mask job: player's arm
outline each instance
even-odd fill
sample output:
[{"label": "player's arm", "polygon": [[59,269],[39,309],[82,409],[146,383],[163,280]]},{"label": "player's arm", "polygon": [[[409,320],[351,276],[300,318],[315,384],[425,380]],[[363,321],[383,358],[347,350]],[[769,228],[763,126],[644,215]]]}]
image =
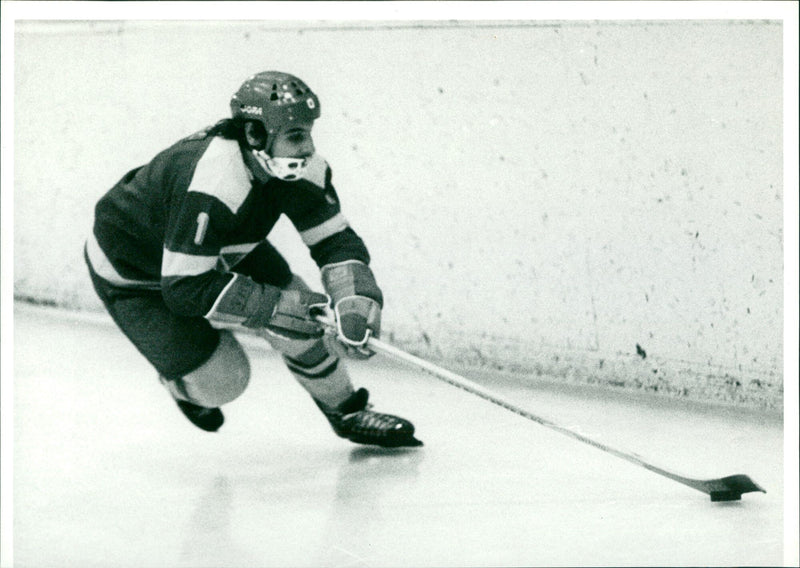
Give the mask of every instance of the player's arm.
[{"label": "player's arm", "polygon": [[[266,239],[252,246],[254,247],[244,254],[233,255],[228,264],[231,271],[248,276],[257,282],[271,284],[282,288],[288,286],[292,280],[291,268],[281,254]],[[226,257],[226,249],[223,249],[223,257]],[[247,248],[246,245],[240,248]]]},{"label": "player's arm", "polygon": [[222,239],[221,235],[229,224],[232,213],[213,197],[197,192],[188,192],[181,205],[171,217],[164,248],[161,279],[163,296],[168,306],[176,313],[187,316],[204,316],[216,325],[240,325],[251,328],[266,328],[291,337],[317,335],[321,333],[320,326],[312,317],[313,308],[327,306],[328,299],[325,295],[296,291],[285,291],[276,286],[258,282],[247,276],[224,271],[219,265]]},{"label": "player's arm", "polygon": [[331,172],[326,163],[323,176],[308,175],[306,179],[293,184],[295,191],[289,196],[294,197],[286,211],[310,251],[312,257],[320,268],[324,287],[331,297],[336,317],[340,341],[352,349],[350,355],[367,354],[363,349],[370,335],[379,337],[383,302],[383,295],[369,266],[370,256],[363,241],[350,226],[341,211],[339,199],[331,182]]}]

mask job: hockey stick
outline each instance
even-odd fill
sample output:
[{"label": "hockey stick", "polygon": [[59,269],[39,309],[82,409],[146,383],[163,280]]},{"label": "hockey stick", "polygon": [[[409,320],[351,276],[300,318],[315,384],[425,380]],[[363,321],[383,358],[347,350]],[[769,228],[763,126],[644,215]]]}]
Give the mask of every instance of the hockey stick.
[{"label": "hockey stick", "polygon": [[[712,501],[727,501],[740,500],[743,493],[759,491],[765,493],[767,492],[748,476],[743,474],[738,474],[720,478],[702,480],[686,477],[649,463],[640,456],[613,448],[532,413],[520,407],[488,389],[461,376],[401,350],[376,338],[370,337],[366,345],[372,350],[400,361],[411,364],[424,370],[441,380],[484,399],[541,425],[644,468],[657,474],[707,494]],[[330,319],[321,317],[317,319],[335,333],[334,325]]]}]

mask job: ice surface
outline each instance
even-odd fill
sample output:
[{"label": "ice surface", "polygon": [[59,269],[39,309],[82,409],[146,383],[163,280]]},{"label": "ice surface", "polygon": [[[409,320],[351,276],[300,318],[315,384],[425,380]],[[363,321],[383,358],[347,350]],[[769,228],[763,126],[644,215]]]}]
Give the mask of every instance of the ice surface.
[{"label": "ice surface", "polygon": [[146,362],[114,327],[73,321],[45,310],[17,307],[14,332],[14,566],[137,567],[576,565],[780,565],[783,561],[783,439],[780,421],[743,414],[700,410],[662,401],[653,403],[500,382],[489,386],[534,412],[621,449],[633,451],[687,475],[708,478],[746,472],[769,492],[746,494],[741,502],[713,503],[705,495],[561,435],[418,372],[380,358],[348,364],[357,385],[369,387],[377,410],[400,414],[414,421],[425,446],[418,450],[383,450],[357,446],[335,437],[305,392],[295,383],[274,353],[248,344],[253,376],[248,392],[225,408],[227,423],[216,435],[199,431],[181,415]]}]

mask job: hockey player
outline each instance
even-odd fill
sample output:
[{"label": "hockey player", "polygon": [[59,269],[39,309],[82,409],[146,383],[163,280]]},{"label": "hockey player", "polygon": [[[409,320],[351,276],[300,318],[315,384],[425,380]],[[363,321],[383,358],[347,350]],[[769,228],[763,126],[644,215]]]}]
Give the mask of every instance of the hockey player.
[{"label": "hockey player", "polygon": [[[315,151],[311,128],[320,114],[320,101],[302,80],[286,73],[267,70],[246,80],[231,99],[232,117],[183,139],[155,156],[152,161],[125,174],[96,204],[94,228],[84,251],[94,287],[116,324],[158,371],[159,378],[189,420],[204,431],[217,431],[225,420],[220,407],[241,395],[249,382],[249,361],[229,327],[242,326],[256,330],[281,354],[289,370],[311,396],[338,436],[360,443],[392,447],[421,445],[409,420],[371,410],[366,389],[354,389],[339,353],[356,358],[368,358],[367,338],[379,335],[383,297],[370,268],[367,248],[343,216],[328,164]],[[282,213],[292,221],[321,271],[321,279],[327,295],[314,292],[296,275],[266,237]],[[317,311],[330,306],[337,321],[337,338],[331,342],[315,318]]]}]

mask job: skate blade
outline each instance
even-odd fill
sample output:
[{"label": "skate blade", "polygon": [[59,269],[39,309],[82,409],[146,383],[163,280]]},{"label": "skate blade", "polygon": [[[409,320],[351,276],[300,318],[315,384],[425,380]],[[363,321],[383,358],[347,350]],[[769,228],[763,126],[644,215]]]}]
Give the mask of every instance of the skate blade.
[{"label": "skate blade", "polygon": [[424,445],[422,441],[418,439],[411,435],[410,437],[398,440],[392,441],[388,443],[380,444],[383,447],[389,448],[412,447],[420,447]]}]

